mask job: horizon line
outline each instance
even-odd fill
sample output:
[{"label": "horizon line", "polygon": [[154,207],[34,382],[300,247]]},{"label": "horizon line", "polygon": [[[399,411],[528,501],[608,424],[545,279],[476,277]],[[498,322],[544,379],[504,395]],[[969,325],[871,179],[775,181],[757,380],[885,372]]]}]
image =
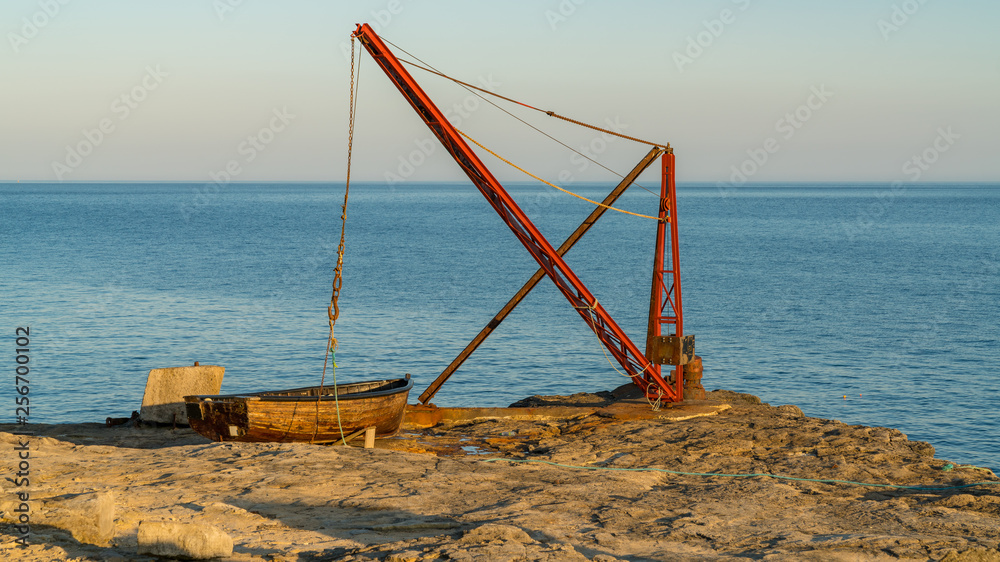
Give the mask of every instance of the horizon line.
[{"label": "horizon line", "polygon": [[[952,185],[1000,185],[1000,178],[992,180],[951,180],[929,181],[873,180],[794,180],[750,181],[737,185],[725,181],[709,180],[676,181],[676,185],[725,187],[738,189],[743,187],[758,186],[792,185],[891,185],[897,183],[913,186]],[[10,180],[0,179],[0,185],[35,184],[62,185],[95,184],[214,184],[224,187],[230,185],[287,184],[345,184],[345,180],[259,180],[253,181],[245,180],[222,183],[202,180],[75,180],[71,181],[51,180]],[[380,180],[355,180],[351,183],[386,186],[442,184],[453,185],[474,185],[469,180],[433,180],[390,183]],[[587,180],[570,182],[577,185],[586,184],[605,185],[614,180]],[[527,180],[501,182],[508,185],[542,184]]]}]

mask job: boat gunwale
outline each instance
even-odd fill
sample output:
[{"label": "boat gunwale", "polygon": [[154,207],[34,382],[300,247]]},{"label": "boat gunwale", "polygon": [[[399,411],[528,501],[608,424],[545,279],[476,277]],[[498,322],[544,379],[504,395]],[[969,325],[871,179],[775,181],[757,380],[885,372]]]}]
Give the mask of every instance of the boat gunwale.
[{"label": "boat gunwale", "polygon": [[[379,398],[407,392],[413,387],[413,379],[387,379],[383,381],[365,381],[354,383],[345,383],[336,385],[337,388],[348,387],[355,385],[364,385],[381,382],[388,383],[405,380],[405,384],[395,388],[382,389],[359,392],[338,392],[336,396],[332,394],[316,395],[279,396],[271,393],[280,393],[302,391],[319,388],[319,385],[292,389],[219,395],[197,395],[183,396],[186,403],[209,402],[269,401],[321,402],[339,400],[355,400],[367,398]],[[325,388],[333,389],[334,385]]]}]

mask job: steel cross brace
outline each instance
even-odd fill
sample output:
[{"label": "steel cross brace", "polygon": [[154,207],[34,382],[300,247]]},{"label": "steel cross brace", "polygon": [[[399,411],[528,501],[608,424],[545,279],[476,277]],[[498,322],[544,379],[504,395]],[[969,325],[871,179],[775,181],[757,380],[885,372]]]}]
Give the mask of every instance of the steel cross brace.
[{"label": "steel cross brace", "polygon": [[[539,268],[533,275],[500,310],[493,318],[431,384],[419,397],[420,403],[427,404],[447,380],[464,362],[492,333],[500,324],[533,289],[545,275],[545,269]],[[608,206],[613,205],[643,171],[661,155],[665,149],[655,146],[647,154],[623,179],[608,195],[601,203]],[[558,255],[562,256],[571,249],[608,209],[598,205],[556,251]]]},{"label": "steel cross brace", "polygon": [[660,376],[659,369],[646,358],[514,201],[485,165],[368,24],[359,24],[354,34],[397,88],[460,166],[515,235],[571,304],[592,329],[605,347],[633,380],[649,397],[670,402],[679,401],[682,395]]}]

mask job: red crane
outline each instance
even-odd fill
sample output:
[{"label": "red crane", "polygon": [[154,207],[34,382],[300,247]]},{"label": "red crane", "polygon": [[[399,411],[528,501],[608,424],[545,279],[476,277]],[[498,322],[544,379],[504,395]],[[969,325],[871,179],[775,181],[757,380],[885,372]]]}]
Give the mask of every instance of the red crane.
[{"label": "red crane", "polygon": [[[676,198],[674,182],[674,154],[668,146],[662,157],[662,178],[646,354],[640,351],[563,259],[560,254],[538,230],[462,137],[368,24],[359,24],[354,34],[376,62],[536,261],[545,273],[595,333],[610,354],[651,400],[674,402],[683,400],[683,365],[693,358],[693,336],[683,336],[676,215]],[[671,385],[661,374],[660,364],[677,365],[677,375]],[[666,236],[668,223],[671,240],[669,265],[664,257],[667,250]],[[664,325],[673,333],[665,336],[661,333]]]}]

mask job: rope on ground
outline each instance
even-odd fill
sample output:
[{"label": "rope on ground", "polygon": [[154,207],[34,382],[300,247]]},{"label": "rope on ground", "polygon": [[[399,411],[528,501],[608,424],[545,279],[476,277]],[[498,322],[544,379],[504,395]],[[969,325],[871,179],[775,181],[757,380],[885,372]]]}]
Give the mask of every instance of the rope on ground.
[{"label": "rope on ground", "polygon": [[981,486],[1000,485],[1000,481],[984,481],[952,486],[921,486],[869,483],[835,479],[824,479],[802,478],[766,473],[743,473],[735,474],[688,472],[649,467],[631,468],[572,465],[563,464],[550,461],[529,459],[515,459],[496,457],[497,458],[479,459],[483,462],[500,462],[544,464],[563,468],[589,470],[625,471],[634,472],[658,472],[675,475],[688,476],[740,478],[763,477],[793,481],[851,485],[867,487],[888,488],[921,491],[942,491],[962,489]]},{"label": "rope on ground", "polygon": [[654,220],[660,221],[659,217],[650,216],[621,209],[587,198],[565,189],[545,180],[534,174],[520,167],[486,147],[457,128],[455,130],[464,137],[503,162],[531,177],[551,187],[575,197],[601,207],[621,213]]}]

